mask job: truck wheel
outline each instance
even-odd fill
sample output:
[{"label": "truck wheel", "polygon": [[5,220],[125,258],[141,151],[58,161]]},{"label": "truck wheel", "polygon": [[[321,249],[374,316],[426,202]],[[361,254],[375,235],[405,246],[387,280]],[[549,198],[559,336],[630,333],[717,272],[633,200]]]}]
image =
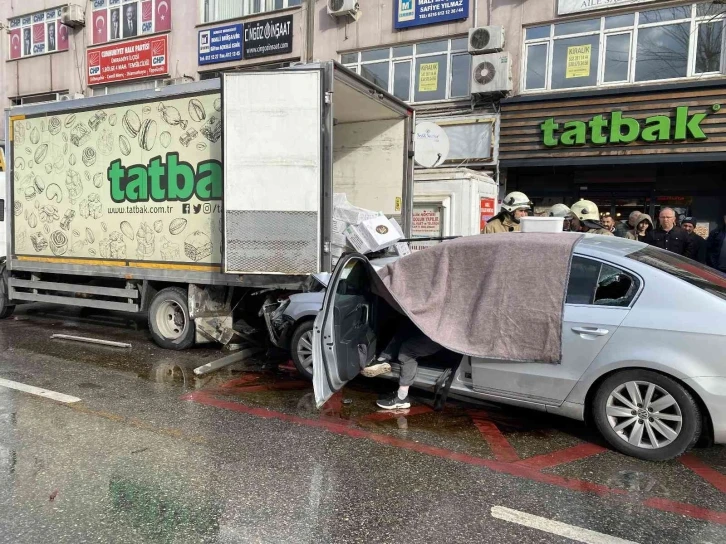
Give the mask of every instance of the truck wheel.
[{"label": "truck wheel", "polygon": [[187,290],[177,287],[169,287],[158,292],[153,298],[149,308],[148,315],[149,328],[156,344],[165,349],[182,350],[189,348],[194,344],[196,334],[195,325],[189,314],[188,305]]},{"label": "truck wheel", "polygon": [[10,317],[13,313],[15,309],[15,305],[11,305],[9,302],[8,293],[8,275],[7,270],[4,265],[0,270],[0,319],[4,319]]},{"label": "truck wheel", "polygon": [[308,320],[298,325],[292,337],[290,347],[293,361],[296,368],[301,375],[306,379],[312,381],[313,375],[312,346],[312,335],[314,320]]}]

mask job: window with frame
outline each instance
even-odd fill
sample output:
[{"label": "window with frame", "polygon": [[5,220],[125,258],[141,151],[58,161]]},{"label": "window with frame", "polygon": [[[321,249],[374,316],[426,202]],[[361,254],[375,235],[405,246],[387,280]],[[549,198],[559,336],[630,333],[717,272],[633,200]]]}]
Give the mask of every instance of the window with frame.
[{"label": "window with frame", "polygon": [[566,299],[566,304],[607,306],[614,307],[628,307],[632,302],[639,288],[639,282],[636,277],[606,263],[579,256],[574,256],[572,261]]},{"label": "window with frame", "polygon": [[201,0],[201,23],[208,23],[237,18],[262,13],[270,12],[287,8],[301,5],[302,0]]},{"label": "window with frame", "polygon": [[8,20],[9,61],[31,56],[68,50],[68,28],[60,22],[61,8],[52,9],[16,17]]},{"label": "window with frame", "polygon": [[341,54],[341,63],[403,101],[416,103],[451,99],[470,96],[471,58],[467,50],[467,38],[454,38],[347,53]]},{"label": "window with frame", "polygon": [[726,11],[722,6],[702,3],[676,6],[526,28],[522,79],[525,91],[547,91],[611,85],[618,85],[716,75],[724,72],[724,23]]}]

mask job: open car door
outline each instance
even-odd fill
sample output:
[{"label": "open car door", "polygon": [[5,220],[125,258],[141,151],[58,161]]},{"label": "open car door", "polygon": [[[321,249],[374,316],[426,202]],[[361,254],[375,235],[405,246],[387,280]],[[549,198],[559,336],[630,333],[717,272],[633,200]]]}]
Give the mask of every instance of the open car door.
[{"label": "open car door", "polygon": [[376,356],[376,337],[374,324],[377,295],[373,294],[371,278],[375,271],[364,256],[354,253],[341,258],[336,267],[329,282],[322,309],[315,321],[313,332],[313,381],[316,406],[320,407],[336,392],[357,375]]}]

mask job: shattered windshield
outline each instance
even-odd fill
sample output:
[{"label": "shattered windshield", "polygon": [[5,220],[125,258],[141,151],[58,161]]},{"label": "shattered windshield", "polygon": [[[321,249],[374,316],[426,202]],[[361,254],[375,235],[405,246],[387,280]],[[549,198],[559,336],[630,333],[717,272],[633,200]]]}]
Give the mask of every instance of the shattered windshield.
[{"label": "shattered windshield", "polygon": [[672,275],[722,298],[726,299],[726,275],[712,268],[674,253],[660,250],[651,247],[647,247],[626,256],[629,258],[647,264]]}]

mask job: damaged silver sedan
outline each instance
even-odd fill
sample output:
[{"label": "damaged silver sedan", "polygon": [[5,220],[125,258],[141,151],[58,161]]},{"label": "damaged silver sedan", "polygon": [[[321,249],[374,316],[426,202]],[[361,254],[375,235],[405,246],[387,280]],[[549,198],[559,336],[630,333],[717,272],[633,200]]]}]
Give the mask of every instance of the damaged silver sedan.
[{"label": "damaged silver sedan", "polygon": [[[441,244],[376,270],[362,254],[344,255],[333,273],[313,330],[313,382],[318,407],[378,357],[402,320],[410,320],[433,341],[460,355],[454,365],[436,360],[420,363],[413,386],[534,409],[593,423],[612,446],[623,453],[647,460],[666,460],[684,453],[702,437],[726,444],[726,276],[688,259],[634,241],[593,235],[523,233],[508,235],[469,237]],[[398,367],[393,361],[389,378],[397,378]]]}]

